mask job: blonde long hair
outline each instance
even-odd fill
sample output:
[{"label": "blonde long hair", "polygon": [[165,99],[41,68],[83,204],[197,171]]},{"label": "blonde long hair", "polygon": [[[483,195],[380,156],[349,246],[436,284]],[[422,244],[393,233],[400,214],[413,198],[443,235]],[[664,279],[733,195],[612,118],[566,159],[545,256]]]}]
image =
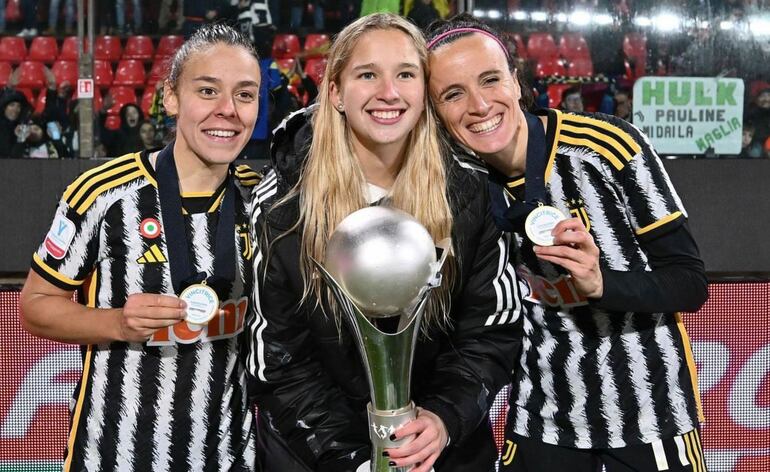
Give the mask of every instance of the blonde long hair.
[{"label": "blonde long hair", "polygon": [[[336,38],[330,50],[327,68],[321,84],[318,99],[319,105],[313,118],[313,138],[305,168],[297,185],[286,199],[299,194],[299,220],[297,225],[301,227],[301,268],[305,287],[304,296],[313,293],[319,301],[323,290],[320,278],[312,275],[315,271],[310,258],[324,262],[327,242],[340,221],[352,212],[367,206],[365,177],[351,144],[350,131],[343,114],[336,110],[330,96],[330,84],[334,83],[339,87],[339,77],[347,64],[359,39],[369,31],[394,29],[402,32],[410,38],[418,52],[423,73],[423,80],[427,81],[427,51],[422,34],[415,26],[400,16],[384,13],[378,13],[362,17],[342,30]],[[446,192],[447,177],[435,114],[429,100],[426,87],[424,102],[425,110],[408,138],[404,160],[391,191],[390,205],[405,211],[414,216],[428,231],[436,242],[451,236],[453,220]],[[424,316],[424,326],[437,325],[445,328],[450,301],[450,291],[454,276],[454,261],[450,259],[444,272],[444,282],[432,295]]]}]

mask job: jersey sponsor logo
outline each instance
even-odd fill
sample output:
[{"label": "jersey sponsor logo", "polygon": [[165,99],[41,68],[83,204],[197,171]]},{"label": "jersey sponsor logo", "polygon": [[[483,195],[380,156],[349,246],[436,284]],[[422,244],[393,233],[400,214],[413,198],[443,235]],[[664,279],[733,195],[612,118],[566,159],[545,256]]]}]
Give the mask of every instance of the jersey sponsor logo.
[{"label": "jersey sponsor logo", "polygon": [[209,342],[234,337],[243,331],[248,304],[248,297],[242,297],[237,300],[230,299],[221,303],[220,308],[225,313],[216,315],[207,323],[202,325],[181,321],[175,325],[157,330],[146,343],[151,346],[172,345],[177,343],[184,344],[192,344],[198,342]]},{"label": "jersey sponsor logo", "polygon": [[44,246],[47,252],[54,258],[59,260],[64,258],[75,235],[76,229],[74,223],[63,215],[58,213],[57,214],[47,235],[44,242]]},{"label": "jersey sponsor logo", "polygon": [[150,239],[155,239],[160,235],[161,231],[161,227],[160,223],[157,219],[153,218],[145,218],[140,224],[140,234],[144,237]]},{"label": "jersey sponsor logo", "polygon": [[524,296],[524,299],[538,304],[542,304],[554,307],[562,307],[566,308],[588,304],[587,298],[579,293],[572,280],[570,275],[565,274],[555,279],[548,279],[542,276],[534,274],[524,266],[518,266],[517,272],[528,288],[529,293]]},{"label": "jersey sponsor logo", "polygon": [[579,199],[569,199],[568,204],[569,211],[572,216],[581,220],[587,231],[590,231],[591,227],[591,224],[586,211],[583,200],[578,198]]},{"label": "jersey sponsor logo", "polygon": [[149,249],[145,251],[143,255],[137,259],[137,263],[141,264],[156,263],[166,263],[167,259],[160,249],[157,244],[153,244]]}]

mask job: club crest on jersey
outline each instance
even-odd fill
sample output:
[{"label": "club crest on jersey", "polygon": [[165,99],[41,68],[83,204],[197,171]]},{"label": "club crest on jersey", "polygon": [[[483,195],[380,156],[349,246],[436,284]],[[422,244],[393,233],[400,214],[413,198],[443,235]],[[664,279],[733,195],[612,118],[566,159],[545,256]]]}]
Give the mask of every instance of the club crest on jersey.
[{"label": "club crest on jersey", "polygon": [[247,222],[246,224],[238,225],[237,229],[238,235],[241,241],[242,247],[242,256],[247,260],[251,260],[253,254],[253,250],[249,233],[249,227]]},{"label": "club crest on jersey", "polygon": [[153,218],[145,218],[140,224],[140,234],[144,237],[150,239],[156,238],[160,235],[161,231],[161,227],[160,223],[157,219]]},{"label": "club crest on jersey", "polygon": [[47,235],[44,242],[44,246],[47,252],[55,259],[62,259],[66,254],[74,238],[76,229],[74,223],[62,214],[58,213],[57,214]]},{"label": "club crest on jersey", "polygon": [[578,198],[579,199],[569,199],[568,204],[569,211],[572,216],[580,219],[586,228],[589,232],[591,228],[591,224],[589,219],[582,199]]}]

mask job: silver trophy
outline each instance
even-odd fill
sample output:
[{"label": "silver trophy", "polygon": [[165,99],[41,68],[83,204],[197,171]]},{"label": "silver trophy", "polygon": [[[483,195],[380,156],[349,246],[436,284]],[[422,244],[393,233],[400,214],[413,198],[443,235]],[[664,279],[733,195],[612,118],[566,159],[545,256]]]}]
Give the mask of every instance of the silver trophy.
[{"label": "silver trophy", "polygon": [[389,438],[398,428],[416,417],[415,405],[410,398],[410,383],[413,355],[421,318],[431,290],[441,284],[441,268],[449,252],[450,244],[448,238],[436,246],[427,230],[412,216],[402,211],[386,207],[376,206],[362,209],[351,214],[340,223],[328,242],[324,266],[315,262],[322,276],[330,288],[355,338],[364,363],[370,387],[371,401],[368,405],[369,429],[372,446],[371,472],[406,472],[412,467],[390,467],[388,458],[382,455],[383,449],[401,446],[412,438],[393,441]]}]

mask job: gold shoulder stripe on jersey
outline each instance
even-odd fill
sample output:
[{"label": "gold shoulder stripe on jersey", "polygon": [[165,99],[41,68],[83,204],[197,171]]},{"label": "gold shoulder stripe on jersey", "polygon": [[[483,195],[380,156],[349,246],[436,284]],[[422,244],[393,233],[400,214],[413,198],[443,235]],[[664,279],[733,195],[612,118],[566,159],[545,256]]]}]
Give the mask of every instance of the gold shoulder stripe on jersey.
[{"label": "gold shoulder stripe on jersey", "polygon": [[85,199],[72,206],[78,214],[82,215],[94,202],[102,193],[136,179],[143,177],[144,173],[140,168],[134,167],[131,172],[121,176],[117,175],[113,177],[113,180],[110,180],[104,183],[90,192]]},{"label": "gold shoulder stripe on jersey", "polygon": [[573,115],[565,116],[565,122],[569,122],[572,124],[584,124],[591,127],[600,128],[604,131],[617,142],[621,144],[629,153],[632,157],[642,151],[639,143],[631,137],[629,133],[617,126],[595,118]]},{"label": "gold shoulder stripe on jersey", "polygon": [[657,228],[677,219],[682,215],[682,211],[677,211],[668,215],[649,225],[639,229],[636,232],[637,235],[641,235]]},{"label": "gold shoulder stripe on jersey", "polygon": [[153,244],[142,256],[137,259],[137,263],[141,264],[154,263],[163,263],[168,262],[164,255],[159,248],[157,244]]},{"label": "gold shoulder stripe on jersey", "polygon": [[625,163],[631,160],[633,156],[620,142],[611,135],[585,126],[577,126],[564,122],[562,136],[566,134],[572,137],[579,138],[584,138],[605,147],[615,156]]},{"label": "gold shoulder stripe on jersey", "polygon": [[90,186],[89,182],[93,179],[98,179],[102,172],[107,172],[116,167],[123,167],[126,163],[134,160],[134,154],[124,156],[114,159],[104,164],[95,167],[85,172],[78,177],[68,186],[63,195],[64,201],[69,201],[73,194],[77,192],[85,186]]},{"label": "gold shoulder stripe on jersey", "polygon": [[33,256],[33,261],[41,268],[47,273],[56,279],[68,285],[73,286],[79,286],[83,284],[85,280],[80,280],[80,281],[72,279],[60,273],[52,268],[36,253]]},{"label": "gold shoulder stripe on jersey", "polygon": [[624,165],[609,149],[590,140],[585,138],[579,138],[566,135],[562,133],[559,138],[560,142],[571,145],[588,147],[605,158],[618,170],[623,170]]},{"label": "gold shoulder stripe on jersey", "polygon": [[[546,182],[548,182],[551,174],[556,156],[556,152],[558,148],[558,143],[554,142],[551,146],[550,154],[548,157],[544,178]],[[555,135],[556,137],[560,136],[562,127],[562,121],[564,114],[557,110],[554,110],[556,124]]]},{"label": "gold shoulder stripe on jersey", "polygon": [[138,167],[135,161],[130,160],[119,166],[110,168],[93,176],[78,189],[67,201],[68,205],[73,208],[78,207],[83,200],[88,198],[93,191],[94,188],[102,186],[103,184],[123,175],[137,171]]}]

